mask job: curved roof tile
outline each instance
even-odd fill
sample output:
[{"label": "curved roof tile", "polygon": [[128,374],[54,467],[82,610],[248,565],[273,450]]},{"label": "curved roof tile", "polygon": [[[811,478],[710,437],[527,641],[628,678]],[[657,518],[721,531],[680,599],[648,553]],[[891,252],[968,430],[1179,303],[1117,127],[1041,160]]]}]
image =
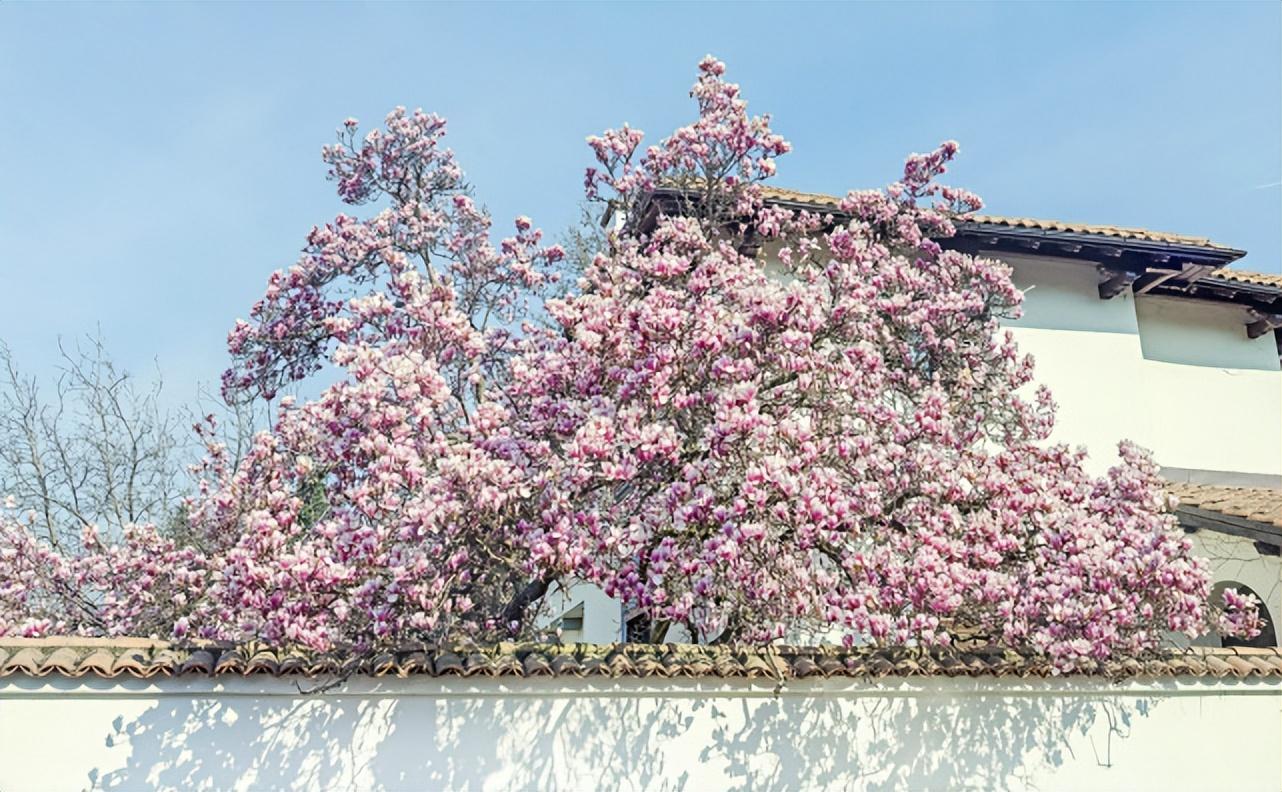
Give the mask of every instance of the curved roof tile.
[{"label": "curved roof tile", "polygon": [[[334,653],[321,655],[273,649],[262,644],[179,646],[153,641],[144,647],[71,637],[34,639],[0,638],[0,677],[57,675],[112,677],[124,673],[140,677],[196,675],[299,677],[358,675],[377,676],[448,676],[664,678],[871,678],[916,676],[1045,678],[1058,675],[1045,658],[997,648],[944,652],[915,649],[867,649],[666,645],[624,644],[600,645],[504,644],[463,649],[417,645],[366,658]],[[1241,648],[1195,649],[1091,664],[1077,673],[1088,677],[1127,678],[1184,676],[1282,679],[1282,650]]]},{"label": "curved roof tile", "polygon": [[[1097,235],[1125,240],[1134,240],[1229,251],[1230,247],[1214,242],[1208,238],[1142,228],[1081,223],[1057,220],[979,214],[960,218],[963,222],[985,225],[1055,232]],[[806,205],[822,210],[836,210],[843,199],[839,196],[802,192],[780,188],[763,186],[764,197],[768,200]],[[1262,285],[1282,285],[1282,277],[1234,270],[1219,270],[1249,282],[1259,283],[1248,278],[1266,278]]]},{"label": "curved roof tile", "polygon": [[1282,528],[1282,489],[1224,486],[1171,482],[1166,485],[1166,489],[1179,500],[1181,505],[1213,511]]}]

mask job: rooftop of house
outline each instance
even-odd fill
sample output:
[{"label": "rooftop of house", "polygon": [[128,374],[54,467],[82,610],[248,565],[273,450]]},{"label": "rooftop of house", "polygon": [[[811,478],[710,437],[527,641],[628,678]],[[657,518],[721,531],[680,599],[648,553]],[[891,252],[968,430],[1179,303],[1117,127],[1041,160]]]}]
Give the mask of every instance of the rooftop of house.
[{"label": "rooftop of house", "polygon": [[1245,519],[1276,528],[1282,535],[1282,489],[1178,483],[1169,483],[1166,489],[1177,497],[1182,506],[1218,512],[1223,515]]},{"label": "rooftop of house", "polygon": [[[998,226],[1055,232],[1094,235],[1127,240],[1136,240],[1235,252],[1239,257],[1245,253],[1215,242],[1207,238],[1141,228],[1069,222],[1065,221],[979,214],[966,217],[966,222],[977,225]],[[764,195],[768,201],[830,211],[838,211],[842,196],[803,192],[775,187],[763,187]],[[1276,277],[1278,283],[1282,283],[1282,276],[1264,276]]]},{"label": "rooftop of house", "polygon": [[[1246,253],[1203,237],[1132,227],[980,214],[957,219],[955,236],[941,241],[943,245],[969,253],[1028,254],[1077,259],[1100,270],[1099,297],[1108,300],[1129,290],[1135,295],[1148,294],[1233,304],[1243,307],[1247,338],[1255,338],[1282,327],[1282,275],[1241,270],[1229,266]],[[802,192],[775,187],[762,187],[767,201],[796,209],[829,212],[841,217],[840,196]],[[1278,338],[1279,354],[1282,354],[1282,337]]]},{"label": "rooftop of house", "polygon": [[1194,532],[1204,529],[1237,536],[1253,541],[1258,551],[1264,554],[1277,555],[1282,554],[1282,489],[1269,488],[1226,486],[1170,482],[1166,489],[1179,500],[1175,512],[1185,531]]},{"label": "rooftop of house", "polygon": [[[1282,275],[1246,271],[1229,267],[1247,252],[1202,237],[1143,228],[979,214],[957,219],[955,236],[940,241],[944,246],[968,252],[1022,253],[1076,259],[1096,267],[1101,273],[1099,296],[1107,300],[1129,290],[1136,295],[1148,294],[1189,298],[1239,305],[1247,310],[1247,335],[1252,339],[1282,326]],[[766,201],[798,210],[816,211],[842,217],[842,197],[762,185]],[[661,187],[652,192],[637,210],[641,224],[649,224],[657,212],[677,210],[687,193],[677,187]]]},{"label": "rooftop of house", "polygon": [[[1044,678],[1059,675],[1044,658],[1001,649],[930,651],[909,648],[871,649],[625,644],[593,645],[504,644],[472,648],[415,645],[371,656],[278,649],[259,643],[235,645],[202,644],[180,645],[149,639],[60,637],[54,638],[0,638],[0,676],[145,677],[193,675],[316,678],[351,676],[642,678],[657,679],[696,678],[800,679],[815,678],[970,677]],[[1282,678],[1282,650],[1241,648],[1218,649],[1192,648],[1147,656],[1092,664],[1075,675],[1110,678]]]}]

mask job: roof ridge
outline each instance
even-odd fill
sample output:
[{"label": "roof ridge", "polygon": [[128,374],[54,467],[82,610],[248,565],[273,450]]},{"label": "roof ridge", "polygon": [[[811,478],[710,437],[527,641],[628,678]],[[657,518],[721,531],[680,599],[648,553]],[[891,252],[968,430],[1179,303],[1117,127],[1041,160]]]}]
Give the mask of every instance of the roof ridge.
[{"label": "roof ridge", "polygon": [[963,216],[963,219],[979,222],[990,221],[1002,223],[1009,223],[1018,221],[1049,222],[1097,228],[1106,228],[1129,231],[1166,234],[1194,239],[1209,239],[1205,237],[1131,225],[1120,225],[1112,223],[1102,223],[1080,220],[1070,220],[1039,218],[1026,215],[1016,215],[994,214],[981,211]]},{"label": "roof ridge", "polygon": [[1194,482],[1187,482],[1167,481],[1165,485],[1168,489],[1185,487],[1203,489],[1224,489],[1282,493],[1282,485],[1276,486],[1257,486],[1237,484],[1221,484]]},{"label": "roof ridge", "polygon": [[[1034,218],[1026,216],[1011,216],[991,214],[972,214],[958,217],[961,222],[971,222],[983,225],[1004,225],[1008,227],[1082,234],[1088,234],[1143,241],[1163,243],[1230,251],[1234,249],[1205,237],[1141,227]],[[830,209],[836,208],[844,198],[837,195],[800,191],[762,184],[763,194],[767,200],[788,201]],[[1265,273],[1257,273],[1263,277],[1271,277]],[[1238,271],[1250,275],[1258,274]]]},{"label": "roof ridge", "polygon": [[1282,273],[1267,273],[1228,267],[1223,267],[1212,271],[1209,277],[1217,277],[1236,282],[1267,286],[1282,287]]}]

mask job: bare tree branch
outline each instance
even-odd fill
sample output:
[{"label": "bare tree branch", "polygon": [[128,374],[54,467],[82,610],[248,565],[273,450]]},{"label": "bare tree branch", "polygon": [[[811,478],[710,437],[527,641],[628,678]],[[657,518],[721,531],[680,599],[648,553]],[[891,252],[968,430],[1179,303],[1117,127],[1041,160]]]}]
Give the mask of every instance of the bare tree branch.
[{"label": "bare tree branch", "polygon": [[81,529],[92,524],[112,531],[135,522],[167,523],[177,507],[182,480],[184,447],[179,416],[161,405],[162,379],[143,385],[113,362],[99,337],[89,337],[71,349],[60,344],[61,359],[57,378],[50,392],[43,391],[37,378],[21,372],[9,348],[0,342],[0,491],[34,511],[41,532],[56,547],[76,546]]}]

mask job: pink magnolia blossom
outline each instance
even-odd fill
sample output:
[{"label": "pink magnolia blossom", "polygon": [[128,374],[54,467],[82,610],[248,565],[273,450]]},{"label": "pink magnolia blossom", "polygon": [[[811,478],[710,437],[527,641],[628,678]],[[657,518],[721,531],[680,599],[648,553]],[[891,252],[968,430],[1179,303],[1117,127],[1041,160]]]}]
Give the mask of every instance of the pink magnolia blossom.
[{"label": "pink magnolia blossom", "polygon": [[767,204],[761,187],[791,148],[764,116],[752,116],[721,62],[706,57],[693,90],[699,117],[655,146],[629,126],[587,140],[597,163],[584,175],[587,197],[606,202],[622,223],[567,297],[544,299],[565,254],[522,216],[496,245],[489,217],[468,193],[437,116],[397,109],[362,139],[350,118],[323,155],[344,201],[387,205],[366,220],[344,215],[312,230],[300,261],[270,277],[265,294],[228,335],[234,363],[222,380],[228,398],[271,398],[329,366],[332,383],[313,401],[280,400],[274,424],[236,465],[211,441],[181,546],[151,527],[132,527],[111,543],[91,534],[74,555],[41,544],[18,516],[0,518],[0,633],[163,634],[368,650],[412,639],[493,639],[535,633],[538,604],[551,585],[588,580],[662,625],[681,624],[702,640],[770,641],[809,633],[848,643],[948,646],[963,638],[1045,653],[1060,668],[1154,649],[1169,632],[1195,636],[1210,628],[1250,636],[1262,626],[1254,603],[1232,590],[1211,605],[1208,570],[1176,527],[1152,459],[1130,443],[1105,477],[1087,475],[1080,453],[1048,443],[1055,406],[999,320],[1018,315],[1021,297],[1003,263],[940,248],[956,216],[981,208],[976,195],[938,183],[958,149],[952,141],[906,161],[901,179],[882,191],[851,191],[834,216]]},{"label": "pink magnolia blossom", "polygon": [[204,594],[208,571],[202,554],[194,548],[180,547],[171,539],[160,535],[154,526],[126,526],[118,541],[108,542],[93,527],[85,529],[80,546],[73,551],[59,551],[36,537],[27,518],[15,513],[11,501],[0,510],[0,633],[33,637],[50,634],[170,636]]}]

